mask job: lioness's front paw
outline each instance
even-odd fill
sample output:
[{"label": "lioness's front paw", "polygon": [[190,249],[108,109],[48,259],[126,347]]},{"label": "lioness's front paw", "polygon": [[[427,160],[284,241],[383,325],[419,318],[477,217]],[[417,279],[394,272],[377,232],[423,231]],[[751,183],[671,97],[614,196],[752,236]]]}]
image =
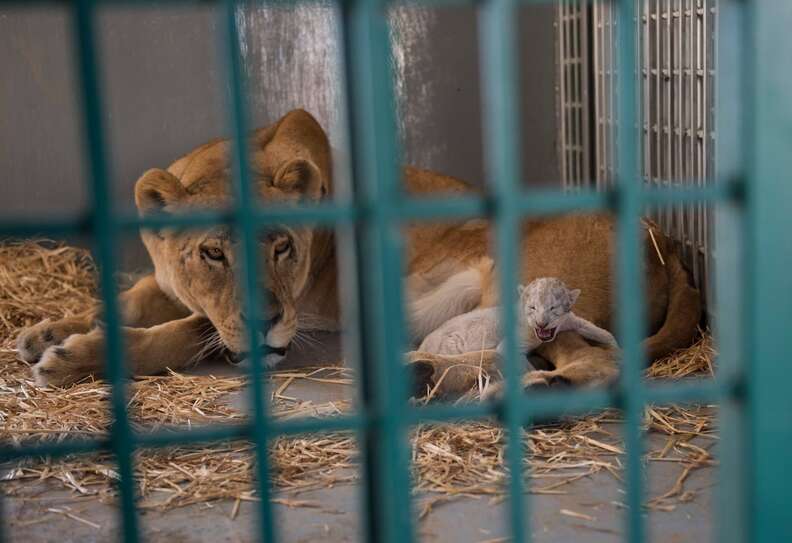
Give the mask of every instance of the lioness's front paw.
[{"label": "lioness's front paw", "polygon": [[97,331],[89,334],[72,335],[61,345],[54,345],[45,350],[39,362],[32,367],[34,379],[39,386],[65,386],[76,382],[90,375],[97,375],[101,372],[103,361],[103,354],[101,334]]},{"label": "lioness's front paw", "polygon": [[39,361],[46,350],[53,345],[58,345],[64,341],[67,337],[73,333],[49,319],[47,319],[35,325],[25,329],[18,335],[16,345],[18,353],[23,360],[30,363],[34,363]]}]

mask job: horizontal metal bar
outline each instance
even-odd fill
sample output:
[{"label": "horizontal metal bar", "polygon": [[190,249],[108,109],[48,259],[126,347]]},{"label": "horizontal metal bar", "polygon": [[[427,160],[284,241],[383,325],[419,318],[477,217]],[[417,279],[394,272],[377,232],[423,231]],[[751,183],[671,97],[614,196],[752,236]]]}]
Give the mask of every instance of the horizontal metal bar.
[{"label": "horizontal metal bar", "polygon": [[344,415],[320,418],[308,418],[294,419],[287,421],[271,421],[269,427],[271,437],[282,436],[321,432],[321,433],[355,431],[359,430],[364,426],[368,424],[368,417],[362,414]]},{"label": "horizontal metal bar", "polygon": [[660,205],[702,203],[713,204],[735,202],[741,202],[743,193],[743,184],[740,180],[726,181],[709,180],[705,185],[695,185],[682,182],[684,186],[669,187],[653,186],[644,186],[641,197],[644,203],[648,205]]},{"label": "horizontal metal bar", "polygon": [[424,220],[429,221],[447,219],[470,219],[478,217],[484,217],[490,214],[492,207],[490,202],[484,197],[467,196],[463,197],[445,197],[434,195],[428,198],[412,198],[406,199],[395,206],[392,211],[392,217],[403,221],[416,220]]},{"label": "horizontal metal bar", "polygon": [[94,439],[74,439],[55,442],[47,442],[24,446],[16,447],[5,445],[0,451],[0,462],[4,462],[27,457],[48,457],[57,458],[75,454],[83,454],[109,451],[111,447],[111,442],[109,437]]},{"label": "horizontal metal bar", "polygon": [[613,199],[609,191],[603,191],[585,190],[573,192],[566,192],[559,190],[533,190],[520,193],[517,202],[518,213],[524,216],[554,215],[572,212],[595,211],[605,211],[612,207]]},{"label": "horizontal metal bar", "polygon": [[146,448],[159,448],[222,441],[248,439],[253,432],[250,424],[228,425],[204,426],[187,430],[176,429],[172,430],[160,430],[155,433],[137,433],[134,438],[137,447]]},{"label": "horizontal metal bar", "polygon": [[644,388],[645,397],[648,404],[691,404],[718,403],[730,398],[738,398],[742,393],[742,387],[740,382],[728,382],[717,379],[693,379],[670,383],[651,383]]},{"label": "horizontal metal bar", "polygon": [[[403,222],[412,221],[483,218],[493,215],[494,203],[484,195],[446,198],[433,197],[424,199],[411,198],[394,205],[390,219]],[[529,190],[519,195],[517,207],[522,216],[552,215],[573,212],[592,212],[609,210],[615,201],[614,191],[597,191],[565,192],[558,190]],[[361,211],[350,205],[325,203],[297,206],[275,205],[256,208],[255,218],[258,225],[267,226],[282,224],[307,224],[328,226],[353,223],[360,218]],[[700,202],[714,204],[741,200],[743,186],[741,181],[713,182],[705,186],[647,187],[642,191],[642,199],[646,205],[686,204]],[[132,231],[142,228],[196,228],[236,223],[234,210],[224,211],[199,210],[188,214],[139,216],[129,215],[117,218],[119,229]],[[50,221],[32,221],[26,218],[0,221],[0,237],[31,237],[37,235],[60,237],[91,234],[91,214],[79,214]]]},{"label": "horizontal metal bar", "polygon": [[19,238],[39,236],[56,237],[79,236],[91,233],[93,217],[89,214],[81,214],[73,216],[44,221],[25,218],[0,220],[0,238]]},{"label": "horizontal metal bar", "polygon": [[477,420],[496,415],[499,406],[495,403],[480,402],[482,403],[473,403],[456,405],[452,404],[435,404],[422,407],[412,408],[407,414],[407,418],[410,424],[434,423],[458,421],[463,420]]},{"label": "horizontal metal bar", "polygon": [[160,214],[141,217],[134,215],[121,216],[116,219],[120,229],[130,231],[136,231],[140,229],[181,228],[198,228],[222,225],[233,224],[235,220],[233,212],[229,211],[224,212],[207,210],[197,210],[186,214]]},{"label": "horizontal metal bar", "polygon": [[[323,203],[294,206],[284,205],[269,205],[257,207],[254,211],[254,219],[256,224],[260,226],[269,226],[279,224],[297,224],[328,225],[350,223],[356,220],[357,212],[353,206]],[[234,210],[217,212],[202,210],[183,215],[179,214],[171,215],[165,214],[144,217],[128,216],[119,219],[119,225],[125,229],[180,227],[184,228],[193,227],[203,227],[222,224],[235,224],[239,221]]]},{"label": "horizontal metal bar", "polygon": [[[218,4],[222,0],[93,0],[97,6],[112,5],[171,6],[210,5]],[[459,7],[472,6],[476,4],[476,0],[388,0],[385,5],[416,5],[431,7]],[[69,4],[70,0],[0,0],[0,5],[23,6],[33,5],[32,6]],[[253,0],[270,5],[289,6],[299,4],[317,4],[321,0]],[[559,0],[518,0],[518,3],[525,5],[544,5],[551,4]],[[566,3],[571,3],[576,0],[560,0]],[[595,0],[584,0],[592,3]]]},{"label": "horizontal metal bar", "polygon": [[604,388],[589,390],[574,389],[570,388],[565,390],[540,390],[532,389],[521,398],[520,403],[522,419],[526,423],[549,417],[561,417],[584,414],[588,412],[601,410],[620,406],[619,396],[613,390]]}]

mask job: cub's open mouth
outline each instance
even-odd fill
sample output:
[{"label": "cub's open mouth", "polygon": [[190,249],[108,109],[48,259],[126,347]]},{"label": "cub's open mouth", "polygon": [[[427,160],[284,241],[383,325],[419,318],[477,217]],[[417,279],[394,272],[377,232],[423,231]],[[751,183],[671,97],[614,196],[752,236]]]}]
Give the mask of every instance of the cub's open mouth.
[{"label": "cub's open mouth", "polygon": [[550,341],[554,339],[556,331],[556,328],[545,328],[535,327],[535,333],[538,339],[542,341]]}]

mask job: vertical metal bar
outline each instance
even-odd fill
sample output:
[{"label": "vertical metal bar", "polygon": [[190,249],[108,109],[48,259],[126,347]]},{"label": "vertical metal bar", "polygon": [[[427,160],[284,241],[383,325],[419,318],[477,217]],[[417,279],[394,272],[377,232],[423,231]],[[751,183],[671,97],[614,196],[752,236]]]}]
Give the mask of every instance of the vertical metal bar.
[{"label": "vertical metal bar", "polygon": [[[747,332],[751,319],[745,304],[749,277],[743,264],[746,254],[746,227],[742,210],[735,206],[721,205],[715,211],[717,261],[715,263],[715,289],[714,330],[719,352],[717,378],[726,383],[736,383],[747,369],[747,364],[750,359],[747,342]],[[717,150],[716,177],[718,181],[744,178],[745,171],[744,158],[751,143],[746,131],[748,108],[744,106],[746,98],[747,75],[743,59],[747,54],[745,4],[742,0],[720,0],[717,32],[729,38],[718,42],[715,58],[719,79],[715,100],[716,112]],[[747,519],[749,503],[749,465],[748,419],[743,398],[731,397],[721,402],[719,413],[720,437],[717,450],[718,460],[717,529],[712,540],[721,543],[740,543],[748,540]]]},{"label": "vertical metal bar", "polygon": [[576,187],[579,183],[578,156],[579,124],[578,112],[577,108],[579,101],[578,57],[577,46],[578,33],[577,24],[577,6],[570,0],[568,7],[569,47],[570,85],[572,89],[569,106],[570,110],[570,117],[572,126],[570,142],[570,159],[573,182]]},{"label": "vertical metal bar", "polygon": [[580,61],[581,79],[580,108],[582,137],[581,142],[582,148],[581,153],[581,185],[591,186],[592,182],[591,168],[590,119],[590,73],[591,67],[589,51],[590,44],[589,25],[589,5],[586,1],[579,6],[581,23],[580,34]]},{"label": "vertical metal bar", "polygon": [[591,6],[591,26],[592,32],[591,37],[592,57],[591,75],[593,82],[593,120],[594,124],[593,129],[593,145],[594,151],[593,172],[593,179],[596,184],[595,186],[599,189],[601,181],[600,167],[601,163],[601,151],[602,147],[600,131],[601,101],[602,96],[600,84],[600,72],[602,64],[600,57],[600,50],[599,43],[600,39],[599,20],[600,2],[595,0]]},{"label": "vertical metal bar", "polygon": [[[658,189],[665,184],[664,168],[666,149],[664,145],[664,122],[665,84],[663,76],[664,50],[663,14],[662,7],[664,3],[656,1],[655,8],[655,49],[652,60],[655,72],[656,82],[655,112],[656,144],[656,153],[653,185]],[[664,229],[668,228],[667,213],[669,206],[656,206],[655,211],[658,222]]]},{"label": "vertical metal bar", "polygon": [[[792,501],[792,490],[787,477],[792,465],[789,452],[792,448],[792,428],[788,416],[792,411],[792,398],[787,383],[792,367],[789,351],[789,332],[792,327],[792,305],[778,298],[792,293],[792,235],[792,216],[789,212],[789,204],[792,200],[790,137],[792,133],[792,101],[789,97],[792,86],[792,75],[789,70],[779,69],[779,59],[792,59],[792,42],[789,38],[789,30],[792,26],[792,3],[785,0],[749,2],[746,15],[749,26],[748,40],[744,48],[752,53],[752,63],[744,78],[751,83],[747,101],[751,121],[746,131],[748,136],[748,202],[749,251],[747,262],[750,267],[749,313],[751,317],[750,348],[753,358],[748,390],[752,426],[751,439],[754,457],[747,465],[752,475],[752,540],[760,543],[792,540],[792,524],[789,520],[788,504]],[[779,422],[778,415],[783,413],[784,420]]]},{"label": "vertical metal bar", "polygon": [[[675,0],[677,7],[676,15],[677,23],[677,33],[675,41],[676,51],[676,91],[674,97],[676,109],[675,123],[676,147],[676,168],[674,174],[675,183],[681,183],[684,178],[684,168],[683,145],[684,137],[683,114],[684,106],[683,83],[684,79],[683,70],[683,58],[684,40],[683,25],[684,11],[683,0]],[[675,210],[675,219],[672,234],[675,239],[680,240],[684,234],[683,226],[685,209],[683,205],[676,205]]]},{"label": "vertical metal bar", "polygon": [[118,230],[112,208],[113,199],[108,172],[108,150],[105,145],[103,126],[101,98],[101,85],[96,50],[96,32],[94,2],[90,0],[80,0],[73,4],[73,18],[75,45],[80,74],[82,105],[85,117],[86,147],[90,168],[90,191],[93,214],[93,227],[100,273],[99,280],[104,309],[105,331],[106,375],[111,385],[111,408],[113,419],[111,430],[112,449],[118,463],[120,506],[124,541],[131,542],[138,541],[138,527],[135,506],[134,466],[132,458],[135,446],[126,410],[127,399],[126,386],[127,371],[125,367],[120,318],[114,274],[116,269],[116,237]]},{"label": "vertical metal bar", "polygon": [[259,494],[258,511],[259,535],[261,540],[270,543],[276,541],[276,531],[270,496],[270,475],[268,449],[268,420],[267,413],[268,399],[265,393],[258,324],[264,320],[261,314],[261,292],[259,287],[258,244],[257,226],[254,213],[259,197],[253,192],[250,176],[246,98],[246,85],[240,48],[240,39],[237,21],[238,0],[226,0],[222,13],[225,32],[230,83],[229,107],[233,130],[232,165],[235,174],[236,224],[241,239],[242,255],[242,282],[244,286],[244,303],[249,344],[251,380],[250,389],[250,400],[253,411],[253,438],[256,456],[257,489]]},{"label": "vertical metal bar", "polygon": [[390,67],[390,44],[384,4],[374,0],[354,0],[343,3],[345,68],[348,82],[348,103],[350,138],[352,149],[356,204],[367,212],[357,230],[358,267],[366,257],[365,269],[359,267],[361,314],[367,325],[362,347],[363,363],[363,400],[372,423],[363,444],[365,456],[367,523],[366,528],[368,540],[374,542],[408,542],[413,540],[412,510],[410,496],[409,452],[406,437],[406,422],[403,415],[407,396],[406,378],[401,350],[404,344],[401,286],[402,265],[399,248],[399,231],[390,203],[400,196],[399,158]]},{"label": "vertical metal bar", "polygon": [[642,514],[643,478],[642,461],[642,437],[641,428],[644,400],[642,373],[644,366],[644,355],[641,343],[644,327],[643,277],[641,273],[642,251],[640,237],[641,194],[643,186],[640,177],[635,134],[638,120],[636,102],[636,76],[635,1],[623,1],[618,3],[619,75],[618,171],[617,178],[618,184],[617,275],[619,282],[617,305],[620,309],[618,316],[618,328],[623,349],[623,362],[619,385],[623,400],[625,446],[627,453],[626,478],[627,500],[627,531],[629,542],[638,543],[644,540],[644,526]]},{"label": "vertical metal bar", "polygon": [[567,134],[568,112],[567,69],[567,54],[565,45],[566,41],[566,21],[565,17],[566,5],[563,1],[558,4],[558,41],[560,101],[559,108],[561,114],[560,131],[559,139],[560,143],[560,149],[561,177],[565,186],[570,186],[570,178],[568,164],[568,149]]},{"label": "vertical metal bar", "polygon": [[648,184],[652,183],[652,136],[651,113],[651,80],[652,62],[650,42],[650,35],[651,21],[649,0],[640,0],[642,9],[641,24],[639,36],[641,46],[642,62],[640,69],[641,74],[642,108],[641,134],[642,138],[642,162],[641,166],[644,182]]},{"label": "vertical metal bar", "polygon": [[[706,0],[699,0],[699,32],[698,41],[699,101],[697,136],[699,140],[699,164],[698,185],[704,187],[707,177],[707,138],[706,134],[707,126],[706,120],[707,114],[706,75],[707,49]],[[697,205],[697,223],[696,237],[692,242],[696,266],[695,271],[695,280],[698,287],[703,289],[704,285],[702,280],[703,276],[701,247],[705,232],[704,224],[706,205],[700,201]]]},{"label": "vertical metal bar", "polygon": [[527,502],[523,494],[523,463],[522,428],[519,414],[521,389],[516,337],[516,306],[511,295],[516,285],[517,258],[515,254],[518,243],[517,231],[519,219],[513,196],[518,190],[520,135],[517,121],[518,103],[516,96],[516,53],[515,0],[490,0],[483,5],[480,21],[481,28],[482,62],[485,85],[484,100],[486,156],[487,169],[495,200],[496,241],[501,299],[505,352],[505,364],[504,371],[506,390],[503,406],[503,418],[508,434],[506,462],[510,475],[509,480],[510,512],[512,540],[521,542],[530,541],[531,529],[526,529],[524,520],[530,517],[525,508]]},{"label": "vertical metal bar", "polygon": [[[671,2],[666,0],[664,14],[663,12],[665,30],[664,34],[665,40],[664,46],[663,79],[663,91],[665,103],[664,130],[664,142],[665,164],[664,172],[662,177],[664,186],[669,187],[672,185],[672,122],[671,105],[673,96],[672,89],[673,89],[671,75],[671,25],[672,15]],[[674,206],[667,205],[665,211],[666,231],[670,231],[673,226],[673,212]]]},{"label": "vertical metal bar", "polygon": [[608,0],[607,16],[608,20],[608,86],[609,90],[608,95],[609,100],[608,107],[608,185],[611,186],[615,185],[617,153],[616,130],[618,112],[616,106],[619,90],[616,84],[616,75],[619,68],[616,56],[617,45],[616,22],[614,19],[614,0]]},{"label": "vertical metal bar", "polygon": [[[688,94],[687,98],[688,112],[687,128],[688,132],[688,160],[686,181],[689,183],[694,182],[695,176],[696,140],[695,117],[695,77],[695,4],[696,0],[688,0],[687,27],[686,40],[688,44]],[[694,225],[694,214],[695,204],[686,206],[686,225],[684,234],[682,238],[683,250],[688,262],[692,261],[693,257],[688,241],[693,239]]]},{"label": "vertical metal bar", "polygon": [[582,56],[580,52],[580,34],[581,30],[580,19],[580,13],[581,7],[577,1],[570,6],[572,13],[571,23],[572,37],[573,77],[574,99],[573,108],[575,129],[574,130],[574,148],[573,155],[574,159],[575,185],[580,188],[582,181],[582,125],[583,121],[582,114]]},{"label": "vertical metal bar", "polygon": [[[715,46],[717,38],[717,27],[716,20],[710,20],[709,25],[704,31],[707,44],[705,55],[705,95],[707,102],[705,110],[705,123],[704,134],[708,146],[705,150],[706,171],[705,176],[709,183],[713,183],[713,178],[717,149],[711,138],[714,127],[714,104],[715,86],[710,79],[715,71],[717,50]],[[711,238],[713,234],[711,226],[713,223],[714,205],[704,207],[704,233],[702,241],[702,247],[704,258],[703,281],[704,279],[703,289],[705,305],[709,308],[714,299],[713,295],[712,260],[712,242]],[[707,19],[715,18],[716,14],[715,3],[707,0],[705,6]]]}]

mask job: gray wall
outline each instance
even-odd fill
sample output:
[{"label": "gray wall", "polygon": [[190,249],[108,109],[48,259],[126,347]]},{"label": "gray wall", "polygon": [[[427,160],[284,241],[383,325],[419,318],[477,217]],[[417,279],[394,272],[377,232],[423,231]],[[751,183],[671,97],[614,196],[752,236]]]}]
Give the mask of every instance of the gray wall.
[{"label": "gray wall", "polygon": [[[106,119],[116,200],[119,206],[132,209],[132,184],[147,167],[162,167],[197,144],[226,133],[225,74],[220,54],[217,14],[210,8],[155,9],[105,8],[100,17]],[[61,8],[0,10],[0,165],[5,176],[0,184],[3,217],[59,214],[79,210],[85,203],[83,154],[68,12]],[[479,72],[475,12],[471,9],[424,10],[402,6],[391,13],[397,95],[406,162],[458,176],[478,184],[484,183],[481,134]],[[268,124],[293,107],[305,107],[319,118],[335,145],[343,148],[341,87],[336,9],[328,6],[314,5],[297,8],[257,8],[239,14],[251,86],[250,109],[253,124]],[[521,19],[522,112],[525,179],[529,184],[558,180],[555,144],[553,7],[523,8]],[[129,267],[146,262],[139,243],[131,243],[125,262]]]}]

